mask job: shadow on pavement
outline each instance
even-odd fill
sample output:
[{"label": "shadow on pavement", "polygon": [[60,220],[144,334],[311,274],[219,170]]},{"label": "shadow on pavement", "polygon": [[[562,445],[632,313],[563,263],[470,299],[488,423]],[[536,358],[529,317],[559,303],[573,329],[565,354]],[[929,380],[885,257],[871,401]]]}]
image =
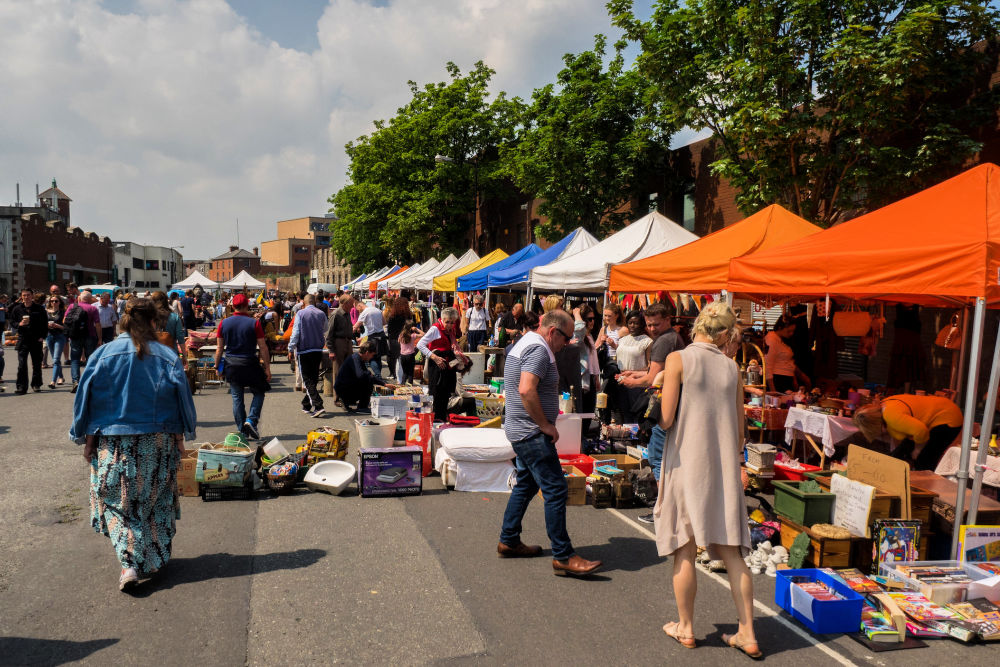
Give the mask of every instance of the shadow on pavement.
[{"label": "shadow on pavement", "polygon": [[321,549],[299,549],[299,550],[258,555],[236,555],[225,553],[206,554],[191,558],[175,558],[170,560],[167,567],[160,576],[144,582],[133,591],[134,597],[146,597],[160,590],[166,590],[180,585],[216,579],[272,572],[278,570],[289,570],[309,567],[325,556],[328,551]]},{"label": "shadow on pavement", "polygon": [[118,638],[98,639],[83,641],[75,641],[17,637],[0,637],[0,663],[14,665],[58,665],[81,660],[93,653],[120,642]]},{"label": "shadow on pavement", "polygon": [[588,559],[603,561],[602,572],[611,572],[616,570],[627,571],[638,571],[664,563],[664,559],[657,555],[655,543],[647,538],[633,537],[611,537],[606,545],[589,545],[580,549],[582,556]]},{"label": "shadow on pavement", "polygon": [[[793,651],[809,647],[810,643],[797,634],[791,632],[774,617],[756,616],[758,610],[755,610],[754,631],[760,647],[766,658],[787,651]],[[706,635],[698,642],[707,646],[726,646],[721,635],[726,634],[732,635],[737,632],[739,626],[735,623],[727,624],[714,623],[716,631]],[[738,649],[732,648],[734,661],[738,658]],[[734,607],[729,607],[727,611],[735,616],[736,612]],[[826,637],[833,637],[828,635],[815,635],[821,641]]]}]

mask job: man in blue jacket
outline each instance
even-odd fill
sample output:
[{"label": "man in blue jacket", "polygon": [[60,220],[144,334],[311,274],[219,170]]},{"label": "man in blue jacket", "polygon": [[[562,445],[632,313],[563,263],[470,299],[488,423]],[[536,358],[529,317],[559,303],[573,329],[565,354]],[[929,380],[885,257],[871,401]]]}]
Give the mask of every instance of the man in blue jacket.
[{"label": "man in blue jacket", "polygon": [[307,293],[303,300],[304,306],[296,315],[289,343],[289,351],[295,351],[305,389],[305,395],[302,400],[302,411],[316,418],[324,416],[323,398],[317,388],[320,365],[323,359],[323,351],[325,340],[325,331],[328,320],[327,315],[316,304],[317,298]]}]

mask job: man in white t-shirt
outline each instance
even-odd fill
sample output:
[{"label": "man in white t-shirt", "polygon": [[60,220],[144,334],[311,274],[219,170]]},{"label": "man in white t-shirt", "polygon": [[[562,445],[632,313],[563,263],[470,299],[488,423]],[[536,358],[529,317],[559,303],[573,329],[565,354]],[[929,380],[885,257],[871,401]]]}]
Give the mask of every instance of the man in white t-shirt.
[{"label": "man in white t-shirt", "polygon": [[[367,304],[359,314],[358,319],[354,326],[355,333],[363,328],[363,335],[376,345],[376,352],[373,360],[377,369],[377,375],[381,374],[382,365],[381,356],[388,352],[388,340],[384,328],[384,320],[381,310],[373,304]],[[362,306],[359,301],[359,308]]]},{"label": "man in white t-shirt", "polygon": [[466,312],[465,316],[467,335],[468,351],[473,352],[479,352],[479,346],[486,343],[488,339],[489,321],[489,314],[487,310],[483,305],[483,298],[479,294],[473,297],[473,306]]}]

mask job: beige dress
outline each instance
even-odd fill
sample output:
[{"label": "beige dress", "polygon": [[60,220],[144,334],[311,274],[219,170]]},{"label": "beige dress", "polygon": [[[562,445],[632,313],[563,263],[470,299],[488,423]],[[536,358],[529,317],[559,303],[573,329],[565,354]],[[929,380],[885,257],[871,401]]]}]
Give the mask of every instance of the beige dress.
[{"label": "beige dress", "polygon": [[661,556],[669,555],[694,538],[698,546],[707,546],[713,558],[717,558],[711,545],[740,545],[744,556],[749,552],[751,544],[740,472],[744,417],[742,392],[737,365],[712,344],[693,343],[680,352],[683,364],[682,387],[674,425],[666,433],[658,497],[653,510],[657,549]]}]

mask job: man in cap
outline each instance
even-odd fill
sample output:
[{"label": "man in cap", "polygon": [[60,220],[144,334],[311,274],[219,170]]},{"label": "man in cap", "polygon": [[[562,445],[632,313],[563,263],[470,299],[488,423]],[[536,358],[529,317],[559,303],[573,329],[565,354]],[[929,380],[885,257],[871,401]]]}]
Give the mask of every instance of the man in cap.
[{"label": "man in cap", "polygon": [[[217,331],[218,344],[215,356],[215,363],[217,370],[225,359],[224,371],[233,400],[233,414],[238,429],[249,439],[260,439],[258,430],[264,399],[264,393],[270,390],[270,357],[263,329],[259,321],[249,314],[249,301],[246,294],[238,293],[232,298],[233,316],[226,318],[219,323]],[[244,396],[247,389],[253,394],[249,414],[245,409]]]}]

